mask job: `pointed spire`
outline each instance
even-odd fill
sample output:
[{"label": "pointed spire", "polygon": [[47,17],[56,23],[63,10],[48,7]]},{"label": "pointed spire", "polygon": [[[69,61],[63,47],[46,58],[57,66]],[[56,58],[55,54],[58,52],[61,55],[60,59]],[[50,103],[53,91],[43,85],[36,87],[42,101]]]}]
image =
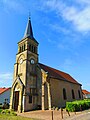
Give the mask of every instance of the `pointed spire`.
[{"label": "pointed spire", "polygon": [[29,15],[28,22],[26,28],[24,36],[24,38],[28,37],[32,39],[33,37],[33,33],[31,23],[30,13]]}]

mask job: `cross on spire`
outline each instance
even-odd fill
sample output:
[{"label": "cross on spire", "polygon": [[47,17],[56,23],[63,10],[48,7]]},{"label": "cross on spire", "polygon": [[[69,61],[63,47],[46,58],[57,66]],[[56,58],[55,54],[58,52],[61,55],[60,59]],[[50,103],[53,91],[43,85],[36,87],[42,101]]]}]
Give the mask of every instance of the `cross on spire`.
[{"label": "cross on spire", "polygon": [[31,21],[31,14],[29,10],[29,18]]}]

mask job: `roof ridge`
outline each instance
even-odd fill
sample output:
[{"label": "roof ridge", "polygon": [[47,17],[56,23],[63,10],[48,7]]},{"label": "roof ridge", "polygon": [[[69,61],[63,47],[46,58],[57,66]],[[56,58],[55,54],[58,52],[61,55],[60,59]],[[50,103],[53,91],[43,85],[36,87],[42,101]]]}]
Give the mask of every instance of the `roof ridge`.
[{"label": "roof ridge", "polygon": [[[51,77],[54,77],[58,79],[62,79],[72,83],[80,84],[81,86],[81,84],[76,81],[78,80],[76,80],[70,75],[69,74],[56,69],[48,66],[41,63],[39,63],[41,66],[41,68],[44,69],[50,73]],[[45,68],[43,68],[43,67],[44,67]]]},{"label": "roof ridge", "polygon": [[82,89],[82,92],[85,94],[90,94],[90,92],[84,89]]},{"label": "roof ridge", "polygon": [[12,88],[10,87],[8,88],[0,88],[1,90],[0,94],[1,94],[10,89]]},{"label": "roof ridge", "polygon": [[40,63],[38,64],[41,64],[50,68],[58,71],[69,75],[69,74],[60,70],[54,68],[50,66]]}]

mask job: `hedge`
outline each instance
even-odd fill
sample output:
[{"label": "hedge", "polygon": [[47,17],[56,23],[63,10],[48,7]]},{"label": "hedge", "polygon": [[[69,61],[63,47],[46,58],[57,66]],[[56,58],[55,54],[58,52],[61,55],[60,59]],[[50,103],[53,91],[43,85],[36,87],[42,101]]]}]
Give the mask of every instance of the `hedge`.
[{"label": "hedge", "polygon": [[66,102],[66,110],[71,111],[69,112],[74,112],[88,109],[90,108],[90,100],[88,99],[84,100],[79,100],[71,102]]}]

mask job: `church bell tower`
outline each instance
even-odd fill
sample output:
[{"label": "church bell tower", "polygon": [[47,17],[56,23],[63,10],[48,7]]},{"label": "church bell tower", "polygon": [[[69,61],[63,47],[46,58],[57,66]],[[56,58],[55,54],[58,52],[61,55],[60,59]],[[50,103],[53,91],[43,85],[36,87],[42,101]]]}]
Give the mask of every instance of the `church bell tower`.
[{"label": "church bell tower", "polygon": [[21,111],[26,111],[30,110],[35,109],[35,108],[37,105],[37,72],[36,68],[38,61],[38,43],[35,39],[33,35],[32,25],[31,24],[31,20],[29,16],[24,36],[22,40],[18,42],[18,53],[16,55],[16,63],[14,65],[14,71],[13,82],[11,95],[10,108],[10,109],[14,109],[16,111],[23,112]]}]

